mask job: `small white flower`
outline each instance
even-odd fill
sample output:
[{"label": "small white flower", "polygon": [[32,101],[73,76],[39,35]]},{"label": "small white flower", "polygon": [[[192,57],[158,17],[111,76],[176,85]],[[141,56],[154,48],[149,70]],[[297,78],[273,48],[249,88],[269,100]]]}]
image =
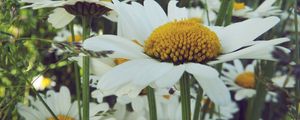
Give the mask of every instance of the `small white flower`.
[{"label": "small white flower", "polygon": [[243,3],[234,2],[233,16],[235,16],[249,18],[266,17],[274,15],[279,15],[281,12],[280,8],[277,6],[273,6],[273,4],[277,1],[275,0],[266,0],[258,6],[254,11],[254,9],[247,6]]},{"label": "small white flower", "polygon": [[42,91],[46,89],[46,88],[50,88],[55,86],[56,84],[56,82],[51,80],[50,78],[46,77],[42,76],[44,75],[40,75],[35,77],[34,77],[32,81],[31,80],[33,87],[37,90],[38,90]]},{"label": "small white flower", "polygon": [[[255,77],[254,70],[255,62],[257,61],[253,61],[250,65],[249,63],[246,67],[243,67],[243,65],[240,60],[234,60],[233,63],[235,64],[231,65],[233,64],[224,63],[223,66],[222,75],[221,79],[227,84],[229,89],[236,92],[234,96],[235,100],[240,101],[240,100],[253,97],[256,93],[255,86]],[[266,97],[266,101],[271,101],[276,102],[277,100],[277,95],[275,92],[269,91],[268,92]],[[271,79],[273,81],[275,85],[280,86],[278,87],[283,86],[284,81],[286,77],[282,78],[283,77],[276,77]],[[292,80],[286,85],[291,86],[292,83],[293,85]]]},{"label": "small white flower", "polygon": [[[49,90],[43,98],[44,99],[46,103],[54,113],[59,120],[79,120],[78,109],[78,105],[77,101],[73,102],[72,103],[70,92],[68,88],[63,86],[62,85],[59,92],[55,92],[54,90]],[[55,120],[53,117],[43,104],[38,98],[34,98],[30,96],[29,98],[30,104],[30,106],[25,106],[24,104],[20,103],[17,104],[18,113],[26,119],[24,120]],[[107,104],[106,103],[98,104],[90,102],[90,111],[89,115],[91,120],[98,120],[104,116],[96,116],[97,113],[101,111],[107,111],[109,108]]]}]

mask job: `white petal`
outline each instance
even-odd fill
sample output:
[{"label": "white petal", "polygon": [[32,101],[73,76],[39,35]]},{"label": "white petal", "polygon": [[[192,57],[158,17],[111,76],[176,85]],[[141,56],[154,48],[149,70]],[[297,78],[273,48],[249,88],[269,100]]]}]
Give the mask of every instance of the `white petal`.
[{"label": "white petal", "polygon": [[118,35],[125,37],[132,40],[136,40],[143,44],[144,40],[146,40],[151,33],[151,32],[153,29],[149,23],[148,19],[145,16],[145,11],[144,6],[141,5],[141,4],[134,2],[131,3],[131,5],[125,3],[115,2],[114,3],[117,9],[115,9],[119,16],[118,17]]},{"label": "white petal", "polygon": [[238,59],[237,59],[232,62],[234,62],[234,66],[235,66],[237,71],[240,73],[244,72],[244,68],[242,62]]},{"label": "white petal", "polygon": [[109,105],[106,103],[97,104],[95,103],[90,103],[90,109],[89,116],[93,116],[97,114],[99,112],[103,112],[104,110],[104,112],[108,110],[109,110]]},{"label": "white petal", "polygon": [[[101,61],[101,59],[97,58],[90,58],[90,70],[92,74],[99,76],[103,75],[103,74],[111,69],[112,69],[113,66],[108,65]],[[77,61],[78,65],[81,67],[82,67],[83,59],[83,57],[81,56],[77,57],[72,57],[69,59]]]},{"label": "white petal", "polygon": [[49,15],[48,22],[50,22],[51,23],[53,27],[57,28],[61,28],[65,26],[72,21],[75,17],[75,16],[70,14],[63,8],[56,8],[53,13]]},{"label": "white petal", "polygon": [[247,89],[242,89],[244,90],[240,90],[236,92],[234,98],[235,96],[235,100],[239,101],[245,98],[249,98],[253,97],[256,93],[256,91],[255,90]]},{"label": "white petal", "polygon": [[185,66],[183,65],[178,65],[180,66],[176,66],[170,71],[158,79],[157,79],[155,84],[157,84],[155,85],[161,88],[164,88],[173,86],[180,78],[185,70]]},{"label": "white petal", "polygon": [[216,59],[220,59],[218,60],[207,63],[211,65],[224,62],[236,59],[258,59],[271,60],[275,60],[272,56],[271,52],[273,51],[275,47],[274,46],[281,43],[289,41],[289,39],[287,38],[277,38],[279,39],[275,39],[267,41],[263,41],[258,44],[256,44],[252,46],[236,51],[228,54],[221,55]]},{"label": "white petal", "polygon": [[174,20],[175,19],[180,20],[184,18],[188,18],[188,16],[189,14],[187,9],[185,8],[180,8],[175,5],[179,2],[175,0],[171,0],[170,2],[169,0],[168,9],[168,16],[170,20]]},{"label": "white petal", "polygon": [[70,92],[68,88],[64,86],[63,85],[60,89],[60,90],[57,97],[59,98],[57,99],[61,101],[57,103],[60,103],[58,104],[61,111],[60,111],[61,113],[59,114],[68,114],[69,110],[69,109],[71,106],[71,99]]},{"label": "white petal", "polygon": [[226,87],[223,81],[219,79],[219,74],[214,68],[204,65],[194,63],[190,63],[186,65],[186,71],[194,76],[210,99],[215,103],[219,105],[224,105],[230,102],[231,101],[230,96],[229,90]]},{"label": "white petal", "polygon": [[268,18],[261,19],[263,18],[255,18],[246,20],[242,22],[232,24],[223,28],[224,29],[211,29],[213,30],[217,30],[214,32],[216,32],[221,42],[223,53],[228,53],[236,50],[242,47],[249,45],[254,39],[258,37],[265,32],[270,29],[279,22],[280,19],[277,17],[268,17]]},{"label": "white petal", "polygon": [[262,4],[258,6],[258,8],[254,11],[257,12],[267,12],[269,9],[270,11],[270,9],[272,6],[276,1],[277,0],[265,0]]},{"label": "white petal", "polygon": [[143,48],[130,40],[118,36],[112,35],[100,35],[102,36],[98,36],[90,38],[84,41],[83,46],[86,49],[94,51],[113,51],[113,54],[109,54],[108,56],[110,56],[112,58],[126,58],[130,59],[135,58],[147,58],[147,56],[142,52],[143,50]]},{"label": "white petal", "polygon": [[18,103],[16,106],[18,110],[18,113],[22,116],[27,120],[27,119],[30,120],[28,119],[33,120],[39,120],[39,119],[38,115],[35,114],[36,112],[34,109],[27,107],[22,104]]},{"label": "white petal", "polygon": [[156,28],[161,25],[167,22],[168,20],[168,19],[164,11],[158,3],[153,0],[145,0],[144,3],[145,13],[146,11],[145,15],[147,15],[148,19],[152,25],[152,28]]},{"label": "white petal", "polygon": [[135,73],[132,78],[134,84],[138,85],[139,86],[145,86],[145,87],[151,83],[152,82],[164,76],[170,72],[171,72],[174,67],[172,63],[162,62],[158,62],[154,60],[149,59],[145,59],[144,62],[145,64],[142,66],[139,67],[141,68],[137,71]]},{"label": "white petal", "polygon": [[[140,71],[146,67],[150,66],[157,63],[153,63],[153,60],[147,59],[140,59],[136,60],[132,60],[119,65],[115,67],[102,76],[100,81],[98,85],[98,87],[104,90],[108,90],[114,88],[118,86],[126,83],[132,80],[136,75],[140,74],[139,70]],[[149,76],[148,74],[147,76]]]}]

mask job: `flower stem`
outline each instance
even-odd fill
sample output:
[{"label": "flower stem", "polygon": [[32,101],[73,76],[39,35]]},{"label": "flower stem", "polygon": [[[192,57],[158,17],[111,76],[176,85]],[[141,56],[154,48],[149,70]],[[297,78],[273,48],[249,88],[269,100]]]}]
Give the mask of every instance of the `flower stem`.
[{"label": "flower stem", "polygon": [[[299,34],[298,31],[298,17],[297,6],[298,8],[297,4],[298,6],[297,0],[295,0],[294,6],[295,4],[294,11],[294,15],[295,31],[296,35],[295,33],[295,44],[296,46],[294,51],[295,51],[294,55],[295,61],[297,64],[300,64],[299,57],[299,53],[300,51],[298,34]],[[295,89],[295,94],[297,98],[295,106],[296,106],[296,112],[297,110],[296,119],[300,118],[299,117],[299,106],[298,108],[300,101],[300,81],[298,80],[296,80]]]},{"label": "flower stem", "polygon": [[[83,119],[82,118],[81,103],[80,105],[81,101],[81,87],[80,78],[80,74],[79,69],[77,64],[79,63],[75,62],[73,63],[75,76],[76,88],[76,96],[78,107],[79,120]],[[75,42],[74,26],[74,24],[75,23],[71,22],[70,27],[70,29],[72,37],[72,42]]]},{"label": "flower stem", "polygon": [[228,6],[229,6],[231,0],[223,0],[222,2],[218,13],[219,13],[217,17],[217,19],[215,25],[218,26],[222,26],[224,21],[224,19],[228,10]]},{"label": "flower stem", "polygon": [[[83,77],[82,75],[83,80],[82,84],[82,88],[83,96],[82,94],[83,110],[83,119],[85,120],[89,120],[89,100],[90,96],[89,83],[89,69],[90,61],[89,56],[83,56]],[[83,40],[87,39],[89,37],[90,31],[90,20],[88,16],[83,16],[82,19],[83,35]]]},{"label": "flower stem", "polygon": [[199,87],[197,91],[197,95],[196,100],[194,112],[193,120],[199,120],[200,111],[201,107],[201,103],[202,99],[203,91],[201,87]]},{"label": "flower stem", "polygon": [[155,94],[154,89],[149,86],[147,88],[147,92],[148,104],[149,108],[150,120],[157,120],[157,112],[156,107]]},{"label": "flower stem", "polygon": [[190,79],[189,78],[189,74],[185,72],[182,76],[180,80],[180,93],[181,97],[182,113],[182,120],[191,120],[191,111],[190,106],[191,108],[190,103],[190,92],[189,83]]}]

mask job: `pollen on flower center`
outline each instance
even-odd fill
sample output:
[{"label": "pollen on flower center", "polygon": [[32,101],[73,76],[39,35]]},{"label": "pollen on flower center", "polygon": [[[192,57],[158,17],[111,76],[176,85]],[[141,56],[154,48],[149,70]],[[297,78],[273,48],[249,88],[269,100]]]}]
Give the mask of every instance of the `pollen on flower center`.
[{"label": "pollen on flower center", "polygon": [[[58,120],[74,120],[76,119],[68,116],[62,115],[61,115],[57,115]],[[46,120],[57,120],[53,117],[49,118]]]},{"label": "pollen on flower center", "polygon": [[240,74],[236,77],[235,82],[235,83],[245,88],[254,88],[255,86],[255,74],[252,72],[245,72]]},{"label": "pollen on flower center", "polygon": [[241,10],[245,8],[245,3],[239,2],[234,2],[234,6],[233,4],[234,10]]},{"label": "pollen on flower center", "polygon": [[[75,35],[74,38],[74,42],[78,42],[82,41],[82,36],[80,35]],[[67,39],[69,43],[72,43],[73,41],[72,36],[69,36],[68,39]]]},{"label": "pollen on flower center", "polygon": [[147,40],[145,41],[144,48],[145,53],[154,58],[167,62],[172,62],[175,64],[182,64],[188,62],[195,62],[200,63],[214,58],[220,53],[221,49],[221,45],[219,40],[216,34],[212,31],[200,23],[200,21],[194,18],[190,19],[183,20],[170,22],[163,25],[155,29]]},{"label": "pollen on flower center", "polygon": [[47,88],[47,87],[51,86],[52,80],[50,78],[46,78],[46,77],[42,80],[41,85],[43,88]]}]

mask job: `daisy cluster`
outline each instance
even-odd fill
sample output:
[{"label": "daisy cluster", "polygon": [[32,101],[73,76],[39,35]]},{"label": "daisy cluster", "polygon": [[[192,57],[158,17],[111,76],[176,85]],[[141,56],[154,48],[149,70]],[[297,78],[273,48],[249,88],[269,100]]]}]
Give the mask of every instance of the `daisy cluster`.
[{"label": "daisy cluster", "polygon": [[[135,1],[130,0],[19,0],[26,5],[21,8],[30,8],[34,9],[49,8],[54,8],[47,20],[55,29],[60,29],[53,38],[53,43],[50,48],[50,52],[54,52],[56,56],[66,56],[70,63],[74,61],[77,71],[73,73],[80,79],[76,83],[77,90],[75,95],[70,86],[62,86],[59,82],[40,75],[34,78],[31,82],[34,91],[40,91],[37,97],[27,96],[29,104],[18,103],[16,107],[19,114],[27,120],[162,120],[214,120],[245,119],[249,120],[268,119],[288,119],[288,112],[298,117],[300,91],[299,80],[299,44],[290,40],[298,39],[298,31],[294,24],[300,18],[296,10],[282,10],[284,2],[277,0],[258,0],[252,4],[239,0],[189,0],[188,5],[181,1],[173,0],[163,2],[152,0]],[[93,22],[100,17],[115,26],[115,31],[109,34],[103,29],[96,31]],[[280,30],[287,31],[279,36]],[[76,50],[69,50],[76,45]],[[78,20],[84,24],[77,24]],[[89,115],[84,115],[87,110]]]}]

